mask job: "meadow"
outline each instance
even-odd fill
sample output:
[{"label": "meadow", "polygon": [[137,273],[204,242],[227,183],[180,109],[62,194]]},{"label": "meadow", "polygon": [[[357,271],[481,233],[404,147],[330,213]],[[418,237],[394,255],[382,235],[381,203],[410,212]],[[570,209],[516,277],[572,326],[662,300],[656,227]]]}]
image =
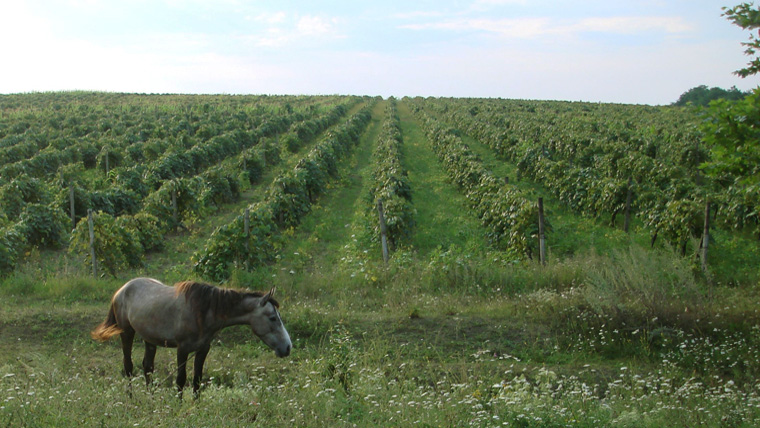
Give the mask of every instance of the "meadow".
[{"label": "meadow", "polygon": [[[522,149],[528,142],[497,145],[511,140],[478,123],[486,112],[500,114],[499,100],[382,100],[361,98],[336,109],[332,100],[299,100],[263,100],[259,110],[275,114],[289,111],[293,122],[261,137],[266,155],[255,180],[239,171],[225,174],[237,181],[237,194],[195,209],[180,207],[178,213],[135,207],[131,213],[112,211],[111,216],[155,217],[162,247],[138,252],[137,263],[130,264],[127,256],[93,278],[88,253],[74,247],[76,233],[64,232],[59,245],[27,244],[14,255],[13,267],[0,278],[0,426],[509,426],[538,427],[581,426],[756,426],[760,424],[759,245],[751,222],[734,227],[716,220],[706,272],[701,266],[698,235],[690,232],[703,220],[693,215],[682,230],[663,222],[670,206],[656,201],[686,200],[684,194],[640,186],[630,231],[622,231],[622,215],[610,218],[626,195],[582,199],[542,176],[558,162],[583,170],[582,160],[559,158],[560,153],[577,153],[542,138],[551,131],[570,139],[559,126],[522,130],[527,118],[506,126],[502,118],[481,120],[535,136],[543,153],[554,153],[543,168],[527,166],[520,156],[542,156]],[[143,346],[137,342],[134,357],[138,375],[130,380],[121,376],[121,353],[117,339],[102,345],[89,338],[89,331],[105,317],[110,297],[128,278],[150,275],[168,284],[194,278],[238,288],[265,290],[276,285],[283,318],[295,345],[291,357],[279,359],[245,327],[224,329],[211,346],[200,399],[178,398],[174,387],[175,351],[159,348],[153,385],[147,386],[139,370]],[[672,170],[657,171],[658,184],[671,177],[706,188],[705,179],[682,171],[693,167],[691,158],[676,154],[677,134],[693,152],[688,110],[629,106],[647,125],[616,128],[615,141],[640,141],[629,135],[639,128],[659,137],[659,159],[687,159]],[[102,111],[167,111],[173,102],[184,119],[204,110],[224,116],[249,101],[232,96],[237,108],[224,99],[95,99],[100,101],[86,113]],[[260,257],[254,258],[237,243],[222,262],[212,260],[208,250],[240,238],[228,229],[247,207],[253,214],[264,207],[287,207],[284,215],[258,221],[269,243],[246,237]],[[543,197],[549,223],[547,264],[538,262],[534,215],[515,210],[505,217],[481,209],[491,194],[467,186],[477,178],[478,187],[530,209],[537,197]],[[336,159],[317,180],[297,168],[329,158],[315,155],[349,118],[365,109],[368,119],[362,129],[327,149]],[[62,166],[65,174],[82,174],[82,189],[96,195],[128,176],[126,147],[117,171]],[[4,101],[3,125],[55,109],[54,105],[22,108],[23,98]],[[383,263],[375,201],[380,194],[385,203],[391,249],[389,263]],[[251,161],[260,157],[255,144],[231,154],[223,165],[250,171]],[[525,110],[510,111],[513,117],[552,107],[557,115],[580,106],[523,102]],[[623,106],[584,106],[589,121],[619,116]],[[341,115],[298,135],[292,124],[336,111]],[[652,129],[657,114],[678,115],[681,129]],[[136,138],[124,146],[161,147],[162,137],[153,129],[154,137]],[[207,189],[178,175],[170,179],[199,196]],[[604,175],[589,181],[627,183],[628,175]],[[3,213],[3,232],[25,230]],[[301,178],[309,191],[280,192],[283,182],[296,189]],[[19,179],[15,166],[1,170],[11,181]],[[112,131],[109,148],[122,151]],[[239,122],[262,127],[252,116]],[[300,138],[281,147],[289,133]],[[147,183],[159,193],[162,183]],[[49,175],[58,180],[60,165]]]}]

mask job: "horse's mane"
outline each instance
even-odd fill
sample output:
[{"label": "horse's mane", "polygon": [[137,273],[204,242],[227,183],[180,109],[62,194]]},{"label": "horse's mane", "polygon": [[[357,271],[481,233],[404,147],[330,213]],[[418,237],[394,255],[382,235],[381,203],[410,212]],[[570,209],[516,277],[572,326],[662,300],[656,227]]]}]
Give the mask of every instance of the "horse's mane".
[{"label": "horse's mane", "polygon": [[[205,283],[194,281],[183,281],[174,285],[176,295],[184,294],[187,300],[200,319],[206,315],[209,310],[213,310],[215,315],[221,317],[226,317],[230,312],[234,310],[238,303],[246,297],[262,297],[266,294],[256,291],[238,290],[218,287]],[[280,304],[273,297],[268,300],[278,309]]]}]

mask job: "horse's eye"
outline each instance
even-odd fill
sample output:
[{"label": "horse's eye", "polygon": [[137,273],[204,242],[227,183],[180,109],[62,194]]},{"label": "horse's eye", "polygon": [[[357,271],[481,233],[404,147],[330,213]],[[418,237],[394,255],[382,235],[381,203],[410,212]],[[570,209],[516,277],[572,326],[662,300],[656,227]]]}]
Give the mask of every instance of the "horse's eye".
[{"label": "horse's eye", "polygon": [[270,321],[274,323],[275,322],[277,322],[277,317],[275,316],[273,316],[269,318]]}]

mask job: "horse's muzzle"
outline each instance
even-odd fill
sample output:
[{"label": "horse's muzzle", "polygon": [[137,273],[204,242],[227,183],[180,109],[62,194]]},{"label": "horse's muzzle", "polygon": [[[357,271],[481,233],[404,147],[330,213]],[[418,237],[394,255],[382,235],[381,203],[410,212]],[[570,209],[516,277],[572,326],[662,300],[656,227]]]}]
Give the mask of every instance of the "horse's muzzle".
[{"label": "horse's muzzle", "polygon": [[290,355],[291,348],[291,344],[289,344],[282,348],[276,348],[275,351],[276,356],[282,358],[282,357],[286,357]]}]

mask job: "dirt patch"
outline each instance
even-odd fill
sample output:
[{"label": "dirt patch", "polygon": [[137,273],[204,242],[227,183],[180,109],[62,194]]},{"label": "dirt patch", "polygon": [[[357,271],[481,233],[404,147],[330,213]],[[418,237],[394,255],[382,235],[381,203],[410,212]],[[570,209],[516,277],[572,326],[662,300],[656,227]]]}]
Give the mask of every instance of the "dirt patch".
[{"label": "dirt patch", "polygon": [[107,308],[103,305],[84,306],[80,304],[48,304],[20,304],[10,309],[6,308],[0,315],[0,346],[23,341],[38,346],[55,346],[59,347],[64,343],[89,340],[89,332],[105,315]]},{"label": "dirt patch", "polygon": [[435,347],[446,354],[471,354],[487,350],[493,355],[513,354],[518,347],[534,341],[531,333],[524,324],[512,320],[454,315],[443,315],[431,317],[405,318],[399,320],[395,323],[389,322],[392,326],[390,336],[400,344],[422,344]]}]

